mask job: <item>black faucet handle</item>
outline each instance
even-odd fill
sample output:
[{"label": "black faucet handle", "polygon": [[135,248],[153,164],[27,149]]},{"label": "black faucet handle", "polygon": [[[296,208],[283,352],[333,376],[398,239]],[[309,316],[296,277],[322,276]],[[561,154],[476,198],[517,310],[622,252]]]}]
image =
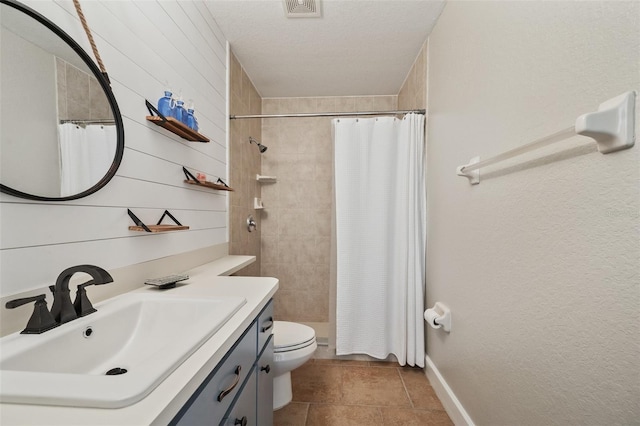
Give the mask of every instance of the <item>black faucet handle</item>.
[{"label": "black faucet handle", "polygon": [[78,316],[79,317],[85,316],[97,311],[92,305],[92,304],[88,298],[86,291],[86,287],[92,285],[96,285],[95,280],[91,280],[83,284],[77,286],[76,296],[73,305]]},{"label": "black faucet handle", "polygon": [[25,329],[20,334],[39,334],[56,327],[59,325],[47,308],[47,304],[45,299],[46,295],[42,294],[36,296],[11,300],[5,304],[5,307],[9,309],[13,309],[31,302],[35,302],[34,309]]},{"label": "black faucet handle", "polygon": [[9,309],[13,309],[31,302],[38,301],[44,301],[46,297],[46,295],[44,294],[30,297],[16,299],[6,302],[5,307]]}]

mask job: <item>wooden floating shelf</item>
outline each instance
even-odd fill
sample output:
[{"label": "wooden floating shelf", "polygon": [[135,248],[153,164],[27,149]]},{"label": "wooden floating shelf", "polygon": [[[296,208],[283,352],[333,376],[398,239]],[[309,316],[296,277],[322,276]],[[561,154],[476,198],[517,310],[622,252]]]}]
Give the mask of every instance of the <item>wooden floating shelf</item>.
[{"label": "wooden floating shelf", "polygon": [[201,142],[206,143],[211,141],[208,138],[190,128],[181,122],[172,117],[163,118],[158,116],[146,116],[147,120],[174,133],[183,138],[189,141],[196,142]]},{"label": "wooden floating shelf", "polygon": [[[183,230],[188,230],[190,226],[168,225],[146,225],[149,230],[153,233],[158,233],[163,232]],[[137,231],[146,232],[141,226],[129,226],[129,230],[133,231]]]},{"label": "wooden floating shelf", "polygon": [[189,180],[190,179],[185,179],[184,182],[190,184],[195,185],[202,186],[213,189],[227,191],[234,191],[234,189],[230,187],[224,185],[218,184],[211,182],[205,181],[205,182]]}]

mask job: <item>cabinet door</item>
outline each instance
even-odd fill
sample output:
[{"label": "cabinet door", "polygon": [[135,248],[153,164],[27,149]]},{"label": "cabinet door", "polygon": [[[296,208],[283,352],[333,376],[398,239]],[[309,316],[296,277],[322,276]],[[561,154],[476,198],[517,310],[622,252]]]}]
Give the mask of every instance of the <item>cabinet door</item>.
[{"label": "cabinet door", "polygon": [[257,426],[256,415],[256,376],[253,370],[251,375],[246,382],[240,393],[221,423],[219,425],[230,426],[234,426],[238,425],[243,426]]},{"label": "cabinet door", "polygon": [[257,420],[258,426],[273,426],[273,334],[269,339],[262,354],[256,364],[257,386]]},{"label": "cabinet door", "polygon": [[258,330],[257,353],[260,354],[269,337],[273,334],[273,300],[270,300],[258,317]]},{"label": "cabinet door", "polygon": [[[200,387],[169,425],[190,426],[216,425],[220,422],[240,390],[247,377],[255,376],[253,369],[256,357],[256,322],[254,322],[227,355],[225,359],[217,366],[213,373]],[[254,400],[256,393],[252,393]]]}]

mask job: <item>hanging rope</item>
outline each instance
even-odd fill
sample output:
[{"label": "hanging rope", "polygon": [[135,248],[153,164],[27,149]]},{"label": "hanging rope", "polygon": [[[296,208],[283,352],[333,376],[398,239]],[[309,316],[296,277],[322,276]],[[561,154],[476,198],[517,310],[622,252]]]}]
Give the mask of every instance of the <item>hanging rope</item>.
[{"label": "hanging rope", "polygon": [[110,85],[110,81],[104,65],[102,61],[96,45],[89,27],[81,7],[79,0],[73,0],[74,5],[79,18],[81,22],[85,32],[88,38],[95,57],[102,74],[106,79]]}]

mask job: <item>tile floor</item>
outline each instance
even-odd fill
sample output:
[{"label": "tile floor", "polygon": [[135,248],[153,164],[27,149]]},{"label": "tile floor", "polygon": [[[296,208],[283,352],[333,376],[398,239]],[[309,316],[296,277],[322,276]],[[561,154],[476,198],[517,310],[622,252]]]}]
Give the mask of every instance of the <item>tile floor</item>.
[{"label": "tile floor", "polygon": [[374,426],[453,425],[426,378],[423,369],[400,366],[396,363],[382,362],[334,360],[329,359],[313,359],[292,372],[293,399],[290,404],[274,413],[274,426]]}]

